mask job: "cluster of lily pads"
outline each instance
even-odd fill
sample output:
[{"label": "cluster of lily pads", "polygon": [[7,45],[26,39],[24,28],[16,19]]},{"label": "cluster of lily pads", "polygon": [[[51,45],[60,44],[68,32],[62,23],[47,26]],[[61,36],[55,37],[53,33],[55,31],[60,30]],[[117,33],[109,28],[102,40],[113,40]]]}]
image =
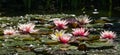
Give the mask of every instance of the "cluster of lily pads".
[{"label": "cluster of lily pads", "polygon": [[[92,29],[88,26],[94,26],[90,24],[92,23],[90,22],[93,22],[92,18],[90,18],[90,17],[86,15],[82,15],[77,17],[74,15],[71,16],[75,18],[71,18],[57,17],[59,18],[55,17],[56,18],[50,17],[48,19],[48,15],[46,19],[43,18],[45,18],[44,16],[40,17],[36,16],[36,17],[41,18],[43,19],[36,19],[34,22],[35,16],[30,18],[34,18],[34,19],[30,21],[32,22],[23,23],[19,23],[16,25],[15,25],[16,27],[11,26],[7,28],[4,28],[3,31],[3,35],[4,33],[3,37],[6,37],[2,39],[4,39],[3,43],[5,43],[5,44],[1,44],[5,46],[7,42],[8,41],[9,43],[9,38],[10,36],[10,40],[11,42],[11,37],[13,38],[11,43],[15,43],[14,42],[16,43],[16,46],[18,46],[23,49],[24,44],[26,45],[27,41],[26,40],[31,43],[33,44],[28,45],[33,47],[30,47],[30,48],[32,52],[34,48],[35,53],[36,52],[39,51],[38,45],[40,47],[41,52],[43,51],[47,51],[44,49],[47,49],[51,48],[53,49],[49,51],[56,50],[56,47],[58,47],[57,50],[62,50],[66,51],[71,49],[80,50],[86,50],[86,48],[92,48],[97,47],[99,48],[109,46],[107,47],[112,46],[113,46],[113,42],[116,37],[117,36],[115,32],[107,30],[103,30],[98,33],[100,34],[94,34],[92,33],[93,29]],[[20,40],[20,41],[17,40],[17,41],[19,44],[17,45],[18,44],[14,41],[16,41],[16,39],[20,39],[19,38],[19,37],[21,38]],[[35,44],[38,46],[34,46],[33,43]],[[24,17],[20,17],[23,19],[24,19]],[[48,31],[48,30],[52,30],[53,31]],[[24,39],[25,40],[21,40],[22,39]],[[30,40],[32,40],[32,41],[28,41]],[[42,51],[41,48],[42,48],[43,48]],[[27,15],[26,17],[28,18]],[[41,30],[44,29],[46,30]],[[44,34],[47,33],[49,34]],[[6,42],[4,42],[5,40]],[[26,42],[24,43],[22,42]],[[22,44],[23,46],[21,46]],[[49,32],[51,33],[48,33]],[[40,34],[41,33],[43,34]]]},{"label": "cluster of lily pads", "polygon": [[[52,40],[56,40],[61,42],[65,44],[69,42],[70,40],[74,39],[74,41],[78,40],[79,39],[84,39],[82,40],[88,39],[90,34],[89,30],[90,29],[85,26],[90,23],[92,20],[90,20],[89,16],[85,15],[83,16],[82,14],[81,16],[75,19],[74,20],[76,21],[71,20],[73,21],[69,20],[64,19],[64,20],[57,18],[53,21],[55,25],[54,31],[55,30],[54,34],[51,34],[51,38]],[[116,37],[116,33],[111,31],[107,31],[105,30],[101,32],[100,31],[100,36],[97,37],[101,39],[98,40],[101,41],[105,40],[110,43],[112,43],[113,39]],[[69,25],[72,26],[70,25],[71,23],[74,27],[75,28],[70,28]],[[66,30],[70,29],[69,30],[69,31]],[[71,29],[73,30],[70,30]]]},{"label": "cluster of lily pads", "polygon": [[[66,19],[54,18],[53,21],[54,25],[56,26],[51,29],[55,30],[53,34],[51,34],[51,39],[57,41],[59,41],[65,44],[69,42],[70,40],[74,39],[74,41],[78,40],[79,39],[84,39],[82,40],[88,39],[90,34],[89,29],[85,26],[88,24],[92,21],[89,17],[90,16],[84,15],[82,15],[73,20],[68,20]],[[11,27],[8,29],[6,29],[2,32],[4,32],[4,35],[10,35],[21,34],[34,33],[38,31],[38,29],[36,30],[34,30],[35,24],[31,23],[26,23],[28,24],[18,24],[18,28],[17,29],[19,30],[16,30]],[[104,31],[106,30],[103,31],[99,34],[101,35],[97,37],[101,39],[98,40],[102,41],[105,40],[108,42],[108,40],[110,44],[116,36],[116,33],[111,31]],[[73,26],[75,28],[70,28],[69,26]]]}]

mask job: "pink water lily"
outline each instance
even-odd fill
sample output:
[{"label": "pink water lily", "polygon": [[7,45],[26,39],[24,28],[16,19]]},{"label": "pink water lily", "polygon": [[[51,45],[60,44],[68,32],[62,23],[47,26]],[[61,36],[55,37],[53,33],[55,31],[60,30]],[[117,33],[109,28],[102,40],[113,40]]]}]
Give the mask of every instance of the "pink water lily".
[{"label": "pink water lily", "polygon": [[34,30],[35,25],[33,23],[30,23],[26,24],[19,24],[18,27],[23,33],[33,33],[38,31],[39,30]]},{"label": "pink water lily", "polygon": [[69,23],[65,20],[56,19],[58,20],[54,20],[54,23],[56,27],[58,30],[65,29],[68,27],[66,25]]},{"label": "pink water lily", "polygon": [[68,43],[69,39],[70,41],[71,35],[67,34],[65,34],[60,37],[59,38],[60,42],[64,44]]},{"label": "pink water lily", "polygon": [[87,32],[85,28],[77,28],[72,30],[74,31],[72,32],[74,36],[82,36],[83,37],[88,35],[89,34],[88,30]]},{"label": "pink water lily", "polygon": [[77,19],[81,25],[87,24],[91,22],[92,20],[89,19],[89,16],[85,15],[83,16],[82,14],[81,16],[77,18]]},{"label": "pink water lily", "polygon": [[104,39],[112,39],[116,37],[116,33],[111,31],[104,31],[100,33],[101,36],[100,37]]},{"label": "pink water lily", "polygon": [[7,29],[3,30],[5,36],[6,35],[12,35],[16,34],[16,31],[15,30],[11,28],[12,29]]}]

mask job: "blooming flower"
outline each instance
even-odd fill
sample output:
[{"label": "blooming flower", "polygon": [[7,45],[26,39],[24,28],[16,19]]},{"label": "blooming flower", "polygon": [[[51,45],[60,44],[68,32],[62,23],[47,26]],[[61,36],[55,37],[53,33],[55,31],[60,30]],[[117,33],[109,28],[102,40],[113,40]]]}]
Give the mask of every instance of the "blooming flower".
[{"label": "blooming flower", "polygon": [[51,34],[52,41],[53,40],[59,41],[57,40],[59,40],[59,36],[60,38],[64,33],[65,35],[65,31],[63,30],[60,31],[56,30],[54,34]]},{"label": "blooming flower", "polygon": [[23,33],[33,33],[38,31],[39,30],[34,30],[35,25],[33,23],[30,23],[26,24],[19,24],[18,27]]},{"label": "blooming flower", "polygon": [[5,36],[6,35],[12,35],[16,34],[16,31],[14,29],[10,28],[11,29],[7,29],[3,30]]},{"label": "blooming flower", "polygon": [[84,29],[86,28],[77,28],[72,30],[74,31],[72,32],[74,36],[82,36],[83,37],[88,35],[90,33]]},{"label": "blooming flower", "polygon": [[57,29],[56,32],[53,34],[51,34],[51,39],[57,41],[59,41],[65,44],[69,41],[72,35],[67,33],[66,34],[64,30],[58,31]]},{"label": "blooming flower", "polygon": [[65,29],[68,27],[66,25],[69,23],[65,20],[56,19],[58,20],[54,20],[54,25],[55,23],[56,27],[58,30]]},{"label": "blooming flower", "polygon": [[100,33],[101,36],[100,37],[104,39],[112,39],[116,37],[116,33],[115,33],[111,31],[104,31]]},{"label": "blooming flower", "polygon": [[64,43],[64,44],[68,43],[69,39],[70,41],[71,35],[69,34],[65,34],[60,37],[59,38],[60,42]]},{"label": "blooming flower", "polygon": [[81,15],[81,16],[76,19],[80,22],[79,23],[83,25],[86,24],[90,23],[92,20],[89,19],[89,16],[85,15],[86,16]]}]

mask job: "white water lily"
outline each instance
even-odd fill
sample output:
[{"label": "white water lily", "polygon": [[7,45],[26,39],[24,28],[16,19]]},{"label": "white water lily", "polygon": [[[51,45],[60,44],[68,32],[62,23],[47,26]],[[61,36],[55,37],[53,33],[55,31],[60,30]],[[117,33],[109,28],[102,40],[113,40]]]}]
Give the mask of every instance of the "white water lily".
[{"label": "white water lily", "polygon": [[83,24],[87,24],[91,22],[93,20],[90,20],[89,16],[85,15],[83,16],[82,14],[81,16],[76,19],[80,22],[79,23],[83,25]]},{"label": "white water lily", "polygon": [[27,23],[29,24],[19,24],[18,27],[23,33],[33,33],[38,31],[39,30],[34,30],[35,24],[31,23]]},{"label": "white water lily", "polygon": [[11,29],[7,29],[3,30],[4,35],[15,35],[16,33],[16,31],[14,29],[10,28]]},{"label": "white water lily", "polygon": [[111,31],[104,31],[100,33],[101,36],[100,37],[104,39],[112,39],[116,37],[116,33]]},{"label": "white water lily", "polygon": [[60,31],[56,30],[54,34],[51,34],[51,39],[57,41],[59,41],[64,44],[68,43],[68,42],[70,39],[72,35],[68,33],[64,33],[66,32],[63,30]]},{"label": "white water lily", "polygon": [[65,33],[65,31],[63,30],[60,31],[56,30],[54,34],[51,34],[51,39],[54,40],[58,41],[60,36],[64,35]]}]

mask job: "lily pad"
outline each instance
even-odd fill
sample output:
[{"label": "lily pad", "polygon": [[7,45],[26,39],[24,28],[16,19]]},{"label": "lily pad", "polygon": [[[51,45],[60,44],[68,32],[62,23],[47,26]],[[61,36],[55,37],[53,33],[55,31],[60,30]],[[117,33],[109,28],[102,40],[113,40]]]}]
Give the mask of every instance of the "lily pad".
[{"label": "lily pad", "polygon": [[60,43],[57,41],[49,40],[45,42],[45,44],[50,45],[56,45]]},{"label": "lily pad", "polygon": [[92,43],[86,44],[88,48],[93,49],[103,49],[104,48],[105,49],[114,47],[114,45],[104,42],[96,42]]}]

